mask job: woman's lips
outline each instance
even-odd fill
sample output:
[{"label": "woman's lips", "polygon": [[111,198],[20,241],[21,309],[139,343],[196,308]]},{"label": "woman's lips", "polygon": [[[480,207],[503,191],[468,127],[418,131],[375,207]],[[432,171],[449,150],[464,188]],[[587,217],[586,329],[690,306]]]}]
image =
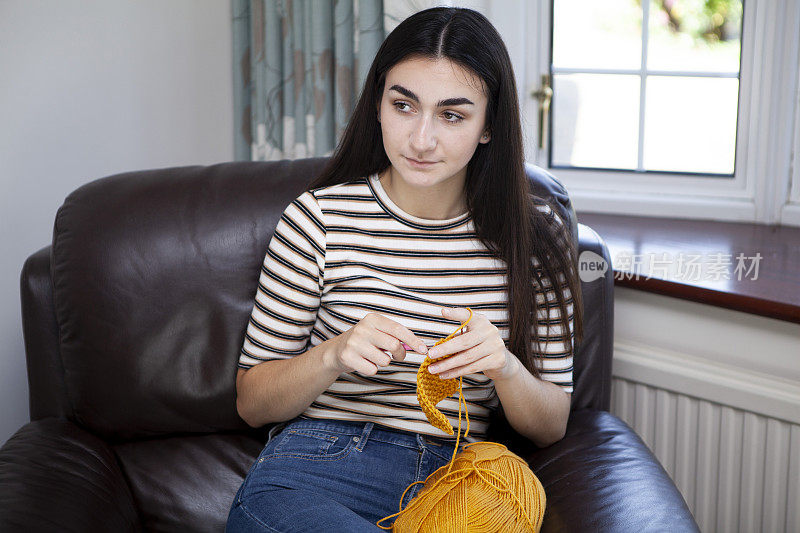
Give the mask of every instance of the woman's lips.
[{"label": "woman's lips", "polygon": [[417,168],[428,168],[433,165],[437,163],[435,162],[419,162],[412,159],[406,157],[406,159],[412,167]]}]

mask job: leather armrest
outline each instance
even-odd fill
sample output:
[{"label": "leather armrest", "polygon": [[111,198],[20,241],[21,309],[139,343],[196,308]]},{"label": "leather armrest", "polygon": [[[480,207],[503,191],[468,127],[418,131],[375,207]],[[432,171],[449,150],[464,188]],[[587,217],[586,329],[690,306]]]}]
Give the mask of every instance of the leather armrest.
[{"label": "leather armrest", "polygon": [[578,410],[571,413],[565,438],[552,445],[523,455],[544,486],[547,500],[542,532],[610,531],[664,531],[699,532],[699,528],[677,487],[647,446],[632,429],[616,416],[604,411]]},{"label": "leather armrest", "polygon": [[20,279],[20,295],[23,331],[28,374],[30,419],[35,420],[49,417],[74,418],[67,397],[64,368],[60,353],[59,328],[56,320],[51,270],[52,246],[46,246],[28,257],[23,266]]},{"label": "leather armrest", "polygon": [[140,530],[141,526],[131,493],[113,453],[106,443],[67,420],[59,418],[46,418],[26,424],[18,430],[0,449],[0,531],[112,531],[119,532]]}]

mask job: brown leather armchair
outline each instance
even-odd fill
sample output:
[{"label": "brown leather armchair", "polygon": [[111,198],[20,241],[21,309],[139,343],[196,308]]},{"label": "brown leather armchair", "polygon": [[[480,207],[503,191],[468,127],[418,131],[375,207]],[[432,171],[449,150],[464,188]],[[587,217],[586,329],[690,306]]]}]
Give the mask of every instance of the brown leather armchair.
[{"label": "brown leather armchair", "polygon": [[[0,531],[223,531],[231,500],[266,440],[269,426],[254,431],[237,416],[235,400],[236,366],[266,247],[283,209],[323,167],[325,158],[272,162],[238,162],[129,172],[95,180],[70,193],[56,215],[52,244],[28,257],[21,274],[21,299],[29,384],[31,420],[0,448]],[[697,526],[679,491],[639,437],[624,423],[609,413],[613,330],[613,279],[610,270],[600,279],[582,284],[585,311],[585,337],[574,358],[575,393],[566,437],[550,447],[538,449],[497,417],[489,427],[492,440],[503,442],[526,459],[547,490],[547,508],[542,531],[697,531]],[[611,262],[605,243],[592,229],[578,223],[564,187],[551,174],[529,164],[526,169],[536,191],[569,220],[580,251],[591,250]]]}]

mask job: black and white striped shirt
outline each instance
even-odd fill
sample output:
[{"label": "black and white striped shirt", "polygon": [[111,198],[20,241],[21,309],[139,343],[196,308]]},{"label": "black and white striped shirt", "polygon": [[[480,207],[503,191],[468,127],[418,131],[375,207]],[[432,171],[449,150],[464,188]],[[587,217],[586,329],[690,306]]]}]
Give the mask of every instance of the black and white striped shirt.
[{"label": "black and white striped shirt", "polygon": [[[369,312],[379,313],[405,326],[430,346],[456,329],[459,323],[441,317],[441,306],[468,307],[485,316],[498,328],[503,339],[508,342],[507,301],[504,261],[494,258],[476,236],[469,212],[448,220],[421,219],[403,211],[389,198],[375,174],[303,193],[285,209],[267,249],[238,365],[245,369],[267,360],[290,358],[348,330]],[[299,416],[306,418],[370,421],[392,428],[454,439],[428,423],[416,397],[416,371],[425,356],[409,351],[404,361],[392,361],[371,377],[352,372],[344,373]],[[572,392],[572,356],[560,322],[560,312],[552,288],[536,296],[540,306],[539,327],[542,378],[560,385],[567,392]],[[482,373],[464,375],[463,390],[470,414],[470,432],[465,441],[485,440],[489,412],[500,404],[492,381]],[[457,393],[436,405],[457,429],[459,402]],[[563,224],[550,207],[543,203],[536,208],[551,215],[553,223]],[[572,328],[572,298],[565,286],[570,322]],[[462,436],[467,423],[462,410]]]}]

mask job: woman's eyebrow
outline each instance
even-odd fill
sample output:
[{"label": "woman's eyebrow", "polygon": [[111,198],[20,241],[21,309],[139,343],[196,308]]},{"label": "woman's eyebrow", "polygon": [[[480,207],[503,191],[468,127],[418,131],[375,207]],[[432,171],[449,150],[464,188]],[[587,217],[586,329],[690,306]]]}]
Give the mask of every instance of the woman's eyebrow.
[{"label": "woman's eyebrow", "polygon": [[[474,103],[468,99],[463,97],[456,98],[450,98],[441,100],[437,103],[437,107],[454,106],[467,104],[470,105],[474,105]],[[418,104],[420,103],[419,99],[415,93],[402,86],[395,84],[389,90],[397,91]]]}]

